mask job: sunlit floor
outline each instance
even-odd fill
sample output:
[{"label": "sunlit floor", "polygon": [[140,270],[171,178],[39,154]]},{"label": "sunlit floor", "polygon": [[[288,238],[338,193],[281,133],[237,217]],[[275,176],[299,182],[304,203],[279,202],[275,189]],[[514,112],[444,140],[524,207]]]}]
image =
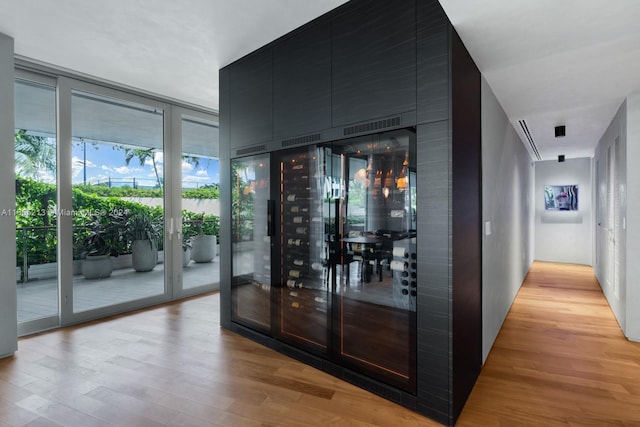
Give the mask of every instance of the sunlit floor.
[{"label": "sunlit floor", "polygon": [[[164,290],[164,266],[161,262],[152,271],[142,273],[136,272],[130,268],[115,270],[109,278],[98,280],[87,280],[80,276],[74,276],[74,312],[79,312],[162,294]],[[52,279],[36,280],[17,285],[18,303],[18,323],[37,319],[57,314],[58,310],[58,287],[57,278]],[[200,264],[192,262],[183,270],[183,285],[185,289],[219,282],[219,273],[220,265],[218,256],[213,262]]]}]

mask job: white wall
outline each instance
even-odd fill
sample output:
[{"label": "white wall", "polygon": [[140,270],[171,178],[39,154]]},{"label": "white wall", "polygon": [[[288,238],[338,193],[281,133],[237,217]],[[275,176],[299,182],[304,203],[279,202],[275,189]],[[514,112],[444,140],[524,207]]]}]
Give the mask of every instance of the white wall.
[{"label": "white wall", "polygon": [[[535,260],[588,265],[592,265],[592,234],[593,230],[591,166],[592,162],[591,158],[579,158],[577,159],[568,159],[564,162],[552,161],[540,161],[535,163],[535,190],[534,194],[535,216]],[[573,185],[578,184],[578,211],[545,211],[544,200],[544,185]]]},{"label": "white wall", "polygon": [[[10,210],[15,209],[14,165],[14,156],[13,152],[14,140],[14,44],[13,39],[0,33],[0,145],[2,152],[0,159],[0,184],[0,213],[4,209]],[[17,310],[15,269],[16,265],[15,246],[15,216],[10,215],[0,215],[0,271],[0,357],[13,354],[17,348]]]},{"label": "white wall", "polygon": [[640,92],[636,92],[627,98],[627,107],[626,124],[627,128],[626,143],[626,159],[621,160],[626,162],[626,198],[627,204],[626,215],[626,238],[626,260],[631,261],[626,263],[626,327],[624,331],[627,338],[640,342],[640,201]]},{"label": "white wall", "polygon": [[[483,254],[482,269],[483,361],[485,360],[533,260],[533,207],[532,202],[534,179],[532,160],[491,89],[483,77],[482,82],[482,144],[483,220],[485,227],[482,245]],[[487,222],[490,222],[491,234],[486,234]]]}]

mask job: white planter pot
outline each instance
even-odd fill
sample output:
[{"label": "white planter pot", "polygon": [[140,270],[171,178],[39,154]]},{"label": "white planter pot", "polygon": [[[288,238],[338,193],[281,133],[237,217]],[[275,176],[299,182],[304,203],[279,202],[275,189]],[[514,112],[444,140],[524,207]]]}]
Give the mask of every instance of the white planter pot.
[{"label": "white planter pot", "polygon": [[132,254],[122,254],[124,255],[119,255],[116,257],[112,257],[113,266],[114,270],[123,269],[127,269],[132,267]]},{"label": "white planter pot", "polygon": [[185,248],[187,249],[183,249],[182,263],[183,267],[187,267],[191,260],[191,248]]},{"label": "white planter pot", "polygon": [[202,236],[196,236],[191,238],[192,249],[191,250],[191,259],[197,263],[204,263],[211,262],[216,257],[217,239],[215,235],[206,235]]},{"label": "white planter pot", "polygon": [[21,269],[20,267],[16,267],[16,281],[19,282],[21,281]]},{"label": "white planter pot", "polygon": [[28,276],[29,280],[42,279],[49,279],[57,277],[57,263],[46,263],[44,264],[36,264],[28,266]]},{"label": "white planter pot", "polygon": [[158,255],[157,246],[154,241],[146,240],[134,240],[131,245],[132,251],[132,266],[135,271],[142,272],[150,271],[154,269],[158,261]]},{"label": "white planter pot", "polygon": [[158,251],[157,262],[158,264],[163,263],[164,263],[164,250],[160,250]]},{"label": "white planter pot", "polygon": [[82,274],[82,270],[83,260],[73,260],[73,275],[76,276],[80,275]]},{"label": "white planter pot", "polygon": [[82,267],[82,273],[86,279],[98,279],[105,278],[110,276],[113,270],[113,265],[110,255],[98,255],[96,256],[87,256],[83,262]]}]

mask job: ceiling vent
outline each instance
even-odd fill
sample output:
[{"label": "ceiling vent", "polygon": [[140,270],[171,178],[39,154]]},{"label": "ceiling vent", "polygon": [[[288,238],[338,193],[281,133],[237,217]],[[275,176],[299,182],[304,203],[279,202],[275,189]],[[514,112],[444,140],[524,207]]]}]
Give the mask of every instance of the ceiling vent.
[{"label": "ceiling vent", "polygon": [[401,125],[401,117],[392,117],[394,118],[385,119],[377,121],[360,124],[343,128],[343,136],[348,136],[356,134],[374,131],[383,130],[389,128],[397,127]]},{"label": "ceiling vent", "polygon": [[267,150],[265,145],[258,145],[256,146],[255,146],[239,149],[236,150],[236,155],[242,155],[259,152]]},{"label": "ceiling vent", "polygon": [[538,160],[542,160],[536,145],[530,133],[527,125],[525,121],[523,120],[519,120],[519,123],[525,136],[529,143],[531,147],[532,151],[537,159]]},{"label": "ceiling vent", "polygon": [[562,126],[556,126],[555,129],[555,136],[556,138],[560,137],[564,137],[566,134],[566,129],[564,125],[560,125]]},{"label": "ceiling vent", "polygon": [[298,145],[303,144],[320,141],[321,140],[321,136],[320,132],[315,134],[283,140],[281,142],[281,147],[288,147],[294,145]]},{"label": "ceiling vent", "polygon": [[558,155],[558,162],[564,162],[565,160],[565,155]]}]

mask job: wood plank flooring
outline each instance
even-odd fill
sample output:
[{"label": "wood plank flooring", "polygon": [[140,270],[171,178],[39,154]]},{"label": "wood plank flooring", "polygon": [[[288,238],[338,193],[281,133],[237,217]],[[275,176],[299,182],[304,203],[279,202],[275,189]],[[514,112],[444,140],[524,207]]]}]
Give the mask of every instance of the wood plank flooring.
[{"label": "wood plank flooring", "polygon": [[559,426],[640,426],[640,343],[629,342],[624,337],[590,267],[536,262],[531,269],[506,319],[457,425],[462,426],[495,425],[506,426],[532,425]]},{"label": "wood plank flooring", "polygon": [[[329,426],[434,426],[438,424],[408,410],[218,327],[219,297],[217,293],[21,339],[16,357],[0,360],[0,426]],[[458,424],[462,426],[577,425],[607,426],[640,425],[640,344],[625,341],[589,267],[535,263],[509,314]]]}]

